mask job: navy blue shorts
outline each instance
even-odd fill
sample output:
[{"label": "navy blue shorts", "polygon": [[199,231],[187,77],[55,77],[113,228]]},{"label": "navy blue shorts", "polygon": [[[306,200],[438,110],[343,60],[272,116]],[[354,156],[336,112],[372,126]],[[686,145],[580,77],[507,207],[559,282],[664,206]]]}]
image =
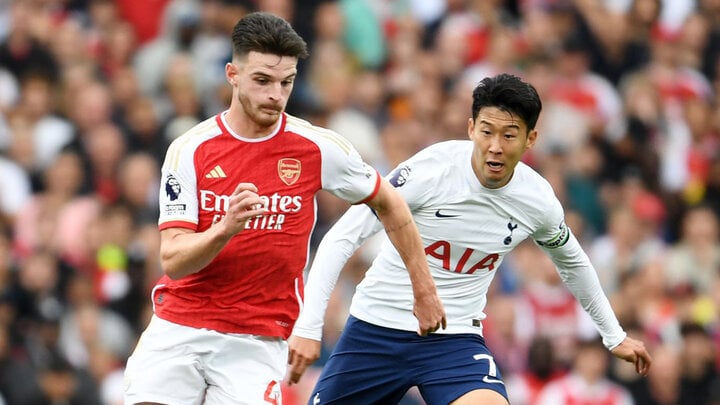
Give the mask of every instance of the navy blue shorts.
[{"label": "navy blue shorts", "polygon": [[482,337],[475,334],[433,334],[423,337],[411,332],[381,327],[367,323],[351,316],[321,375],[307,405],[320,405],[339,404],[346,405],[397,404],[410,387],[417,386],[424,400],[430,405],[445,405],[475,389],[489,389],[497,392],[507,398],[507,394],[501,375]]}]

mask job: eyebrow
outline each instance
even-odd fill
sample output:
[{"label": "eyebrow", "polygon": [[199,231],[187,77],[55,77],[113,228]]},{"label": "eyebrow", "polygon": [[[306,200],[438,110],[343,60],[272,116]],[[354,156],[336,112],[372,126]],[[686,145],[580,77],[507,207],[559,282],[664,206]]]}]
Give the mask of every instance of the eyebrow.
[{"label": "eyebrow", "polygon": [[[261,77],[273,79],[275,77],[271,75],[263,72],[257,71],[251,73],[252,76],[261,76]],[[286,80],[297,77],[298,73],[294,72],[279,80]]]},{"label": "eyebrow", "polygon": [[[482,118],[479,122],[480,124],[484,124],[486,125],[494,128],[496,126],[491,123],[490,122],[483,119]],[[513,128],[520,129],[520,127],[518,124],[514,123],[512,124],[503,126],[500,128]]]}]

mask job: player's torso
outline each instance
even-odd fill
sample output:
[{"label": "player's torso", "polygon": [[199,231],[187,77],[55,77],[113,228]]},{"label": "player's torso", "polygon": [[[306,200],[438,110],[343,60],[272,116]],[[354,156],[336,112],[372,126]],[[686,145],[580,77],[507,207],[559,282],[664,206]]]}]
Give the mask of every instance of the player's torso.
[{"label": "player's torso", "polygon": [[414,217],[420,231],[429,264],[435,270],[458,274],[481,276],[496,271],[506,254],[532,233],[532,224],[519,206],[507,203],[502,197],[480,193],[466,192],[458,192],[450,198],[444,198],[440,195],[430,204],[414,212]]},{"label": "player's torso", "polygon": [[[484,316],[482,312],[486,302],[486,293],[504,257],[537,229],[538,207],[534,206],[535,201],[526,198],[521,184],[514,184],[502,189],[490,190],[481,186],[470,165],[468,151],[461,151],[453,154],[458,164],[441,163],[446,157],[411,163],[407,184],[397,188],[407,196],[422,239],[428,263],[450,322],[454,324],[456,332],[470,332]],[[409,325],[412,320],[412,292],[407,271],[397,251],[387,241],[358,289],[361,298],[353,302],[358,312],[371,307],[386,311],[389,326],[391,317],[404,313]],[[418,183],[422,185],[423,191],[417,188]]]},{"label": "player's torso", "polygon": [[203,231],[216,222],[222,219],[225,214],[229,198],[239,183],[252,183],[256,185],[258,194],[269,211],[266,215],[250,220],[239,237],[251,239],[260,236],[272,236],[282,238],[306,234],[312,226],[312,218],[314,214],[314,195],[321,186],[320,174],[321,156],[318,148],[312,143],[301,137],[288,133],[281,133],[269,140],[257,143],[247,142],[240,142],[228,136],[223,136],[208,142],[196,151],[195,164],[197,176],[198,210],[198,231]]},{"label": "player's torso", "polygon": [[[234,236],[211,262],[198,272],[178,280],[162,279],[153,296],[156,312],[165,319],[197,327],[207,327],[218,331],[279,336],[287,335],[298,312],[302,294],[302,272],[307,263],[308,244],[315,221],[315,194],[322,186],[322,153],[316,142],[291,131],[285,131],[282,125],[279,131],[263,139],[244,139],[224,130],[195,144],[180,164],[191,165],[194,175],[194,197],[181,195],[193,187],[178,188],[171,198],[170,210],[178,210],[185,206],[176,203],[197,199],[197,232],[203,232],[225,217],[231,196],[239,183],[253,183],[268,213],[248,221],[244,230]],[[183,167],[173,164],[173,153],[169,153],[165,165],[181,174]],[[175,150],[186,151],[181,144],[175,144]],[[188,136],[188,144],[199,138]]]},{"label": "player's torso", "polygon": [[[285,278],[291,279],[299,275],[306,263],[307,246],[315,221],[314,195],[321,187],[321,154],[316,145],[305,138],[286,132],[280,132],[271,138],[260,142],[240,141],[227,134],[215,138],[201,145],[196,152],[194,160],[197,182],[198,214],[198,231],[204,231],[226,215],[228,200],[239,183],[254,183],[268,213],[248,221],[243,231],[234,237],[213,261],[214,266],[226,269],[231,268],[237,276],[246,280],[246,284],[254,284],[258,281]],[[224,281],[234,277],[227,274],[227,270],[221,270]]]}]

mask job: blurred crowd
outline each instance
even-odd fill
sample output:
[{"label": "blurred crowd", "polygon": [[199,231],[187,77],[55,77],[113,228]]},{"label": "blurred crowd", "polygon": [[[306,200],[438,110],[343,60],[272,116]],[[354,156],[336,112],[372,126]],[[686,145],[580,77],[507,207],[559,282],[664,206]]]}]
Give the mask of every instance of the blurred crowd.
[{"label": "blurred crowd", "polygon": [[[0,404],[122,404],[124,363],[151,314],[149,290],[160,275],[157,221],[160,166],[169,142],[200,121],[225,109],[232,93],[224,78],[224,66],[231,56],[230,32],[236,21],[250,10],[270,11],[287,19],[308,42],[312,55],[299,63],[299,75],[287,112],[342,133],[383,174],[427,144],[450,139],[466,139],[472,88],[483,76],[512,72],[535,85],[543,101],[538,143],[525,161],[549,179],[564,205],[569,224],[591,258],[620,321],[630,334],[645,341],[656,361],[647,379],[636,378],[631,365],[617,362],[595,347],[595,328],[560,281],[550,260],[530,241],[505,258],[489,296],[484,332],[506,381],[512,404],[558,404],[720,405],[720,89],[720,0],[0,0]],[[286,405],[302,404],[345,322],[350,296],[373,257],[377,243],[371,240],[347,263],[330,304],[325,327],[323,356],[297,386],[283,387]],[[326,193],[321,193],[313,247],[348,206]],[[415,390],[402,403],[423,404]]]}]

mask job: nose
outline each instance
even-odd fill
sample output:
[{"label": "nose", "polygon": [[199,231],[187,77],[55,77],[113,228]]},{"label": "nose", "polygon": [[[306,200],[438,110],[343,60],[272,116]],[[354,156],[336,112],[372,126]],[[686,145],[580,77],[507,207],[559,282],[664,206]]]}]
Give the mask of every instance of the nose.
[{"label": "nose", "polygon": [[500,136],[496,135],[491,137],[490,136],[488,151],[492,153],[500,153],[502,150]]},{"label": "nose", "polygon": [[274,101],[278,101],[282,99],[283,90],[282,85],[280,82],[274,82],[267,88],[268,96],[269,98]]}]

